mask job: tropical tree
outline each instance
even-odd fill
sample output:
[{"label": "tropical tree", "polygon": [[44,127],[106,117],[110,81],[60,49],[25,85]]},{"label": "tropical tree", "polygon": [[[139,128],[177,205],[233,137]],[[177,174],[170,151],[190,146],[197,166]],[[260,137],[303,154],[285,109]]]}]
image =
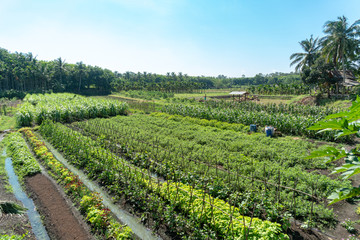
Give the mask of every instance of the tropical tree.
[{"label": "tropical tree", "polygon": [[324,58],[323,57],[319,57],[311,67],[307,66],[304,67],[302,73],[301,72],[301,77],[304,83],[310,85],[315,85],[319,87],[321,89],[325,89],[327,92],[329,99],[330,97],[330,90],[333,85],[338,83],[339,79],[335,77],[333,73],[334,65],[330,62],[326,62]]},{"label": "tropical tree", "polygon": [[298,72],[303,70],[305,66],[309,67],[313,65],[319,54],[318,53],[319,46],[318,43],[318,38],[314,39],[312,35],[311,35],[310,39],[302,40],[304,41],[299,42],[300,45],[304,51],[303,53],[295,53],[290,56],[290,60],[292,60],[290,66],[297,64],[294,71]]},{"label": "tropical tree", "polygon": [[64,86],[64,80],[66,68],[66,65],[65,60],[63,60],[60,56],[59,58],[53,61],[54,65],[54,74],[55,80],[53,84],[53,89],[56,91],[62,91],[65,89]]},{"label": "tropical tree", "polygon": [[324,55],[328,62],[332,62],[337,69],[342,65],[343,75],[344,75],[343,79],[345,79],[345,73],[347,60],[354,60],[360,52],[360,19],[356,21],[350,26],[345,16],[341,16],[343,17],[338,17],[338,21],[329,21],[325,23],[324,28],[324,32],[326,35],[320,41],[322,48],[322,54]]},{"label": "tropical tree", "polygon": [[86,65],[81,61],[76,63],[76,70],[75,70],[77,74],[79,79],[78,91],[80,94],[81,89],[82,79],[84,77],[86,69]]}]

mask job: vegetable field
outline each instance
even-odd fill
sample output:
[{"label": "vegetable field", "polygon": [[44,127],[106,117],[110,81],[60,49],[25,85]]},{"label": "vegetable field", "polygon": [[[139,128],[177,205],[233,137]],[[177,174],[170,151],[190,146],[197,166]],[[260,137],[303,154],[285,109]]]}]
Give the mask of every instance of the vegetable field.
[{"label": "vegetable field", "polygon": [[[135,165],[146,168],[167,180],[185,183],[196,188],[205,189],[211,196],[225,200],[231,199],[234,193],[240,194],[237,203],[244,201],[249,197],[258,204],[256,216],[275,221],[281,221],[281,216],[287,213],[305,221],[310,220],[326,225],[331,225],[335,219],[332,211],[324,207],[324,200],[334,189],[349,186],[348,182],[333,180],[316,172],[308,173],[305,169],[326,168],[321,159],[315,160],[306,160],[304,156],[316,146],[306,141],[296,140],[289,137],[274,140],[266,137],[262,134],[248,135],[245,131],[245,127],[239,124],[230,124],[214,121],[202,120],[191,118],[157,113],[150,115],[134,115],[127,117],[117,117],[110,119],[96,119],[85,122],[73,123],[71,127],[103,143],[109,149],[115,153],[136,156],[129,159]],[[252,207],[246,206],[249,214]],[[231,129],[231,125],[236,129],[241,132]]]},{"label": "vegetable field", "polygon": [[[231,203],[212,197],[207,190],[176,181],[170,180],[164,182],[158,177],[152,174],[152,169],[135,166],[124,158],[104,147],[102,141],[97,141],[72,130],[65,126],[58,123],[57,124],[46,121],[40,127],[40,133],[55,146],[63,151],[66,157],[76,166],[87,172],[90,177],[98,180],[116,196],[124,195],[142,211],[150,211],[151,215],[160,223],[167,225],[177,236],[191,236],[197,239],[215,238],[238,239],[246,236],[258,239],[287,239],[286,235],[281,232],[280,224],[257,218],[244,216],[244,210],[242,206],[237,206],[236,202]],[[127,154],[126,157],[141,161],[142,155]]]},{"label": "vegetable field", "polygon": [[40,124],[46,119],[50,119],[57,122],[69,122],[98,117],[106,117],[125,114],[127,109],[127,104],[119,101],[104,99],[85,97],[78,95],[66,93],[62,93],[60,94],[29,94],[24,98],[24,102],[20,108],[16,115],[16,119],[18,126],[31,126],[33,123]]},{"label": "vegetable field", "polygon": [[41,95],[27,95],[17,115],[18,125],[40,125],[33,130],[29,128],[20,130],[35,154],[35,160],[29,151],[25,154],[27,146],[20,133],[11,134],[9,146],[11,154],[23,154],[24,176],[35,174],[39,171],[36,160],[41,162],[65,190],[79,208],[96,235],[109,239],[132,239],[134,235],[129,227],[123,226],[112,217],[110,210],[103,205],[99,195],[85,187],[79,177],[59,162],[41,140],[45,140],[63,155],[70,164],[105,189],[115,203],[138,216],[143,224],[161,237],[177,239],[289,239],[290,226],[295,219],[308,229],[314,226],[325,229],[336,226],[338,221],[336,214],[328,205],[328,197],[337,189],[351,188],[351,182],[338,177],[323,175],[336,167],[321,157],[310,160],[306,158],[314,150],[326,150],[329,145],[302,138],[289,136],[270,138],[263,133],[249,133],[249,124],[274,125],[285,134],[334,140],[331,133],[316,135],[306,128],[329,114],[337,113],[338,109],[330,108],[302,107],[295,105],[221,102],[209,101],[203,104],[187,100],[183,103],[163,103],[161,112],[146,114],[139,112],[127,115],[129,105],[114,99],[88,98],[71,94],[47,94]]}]

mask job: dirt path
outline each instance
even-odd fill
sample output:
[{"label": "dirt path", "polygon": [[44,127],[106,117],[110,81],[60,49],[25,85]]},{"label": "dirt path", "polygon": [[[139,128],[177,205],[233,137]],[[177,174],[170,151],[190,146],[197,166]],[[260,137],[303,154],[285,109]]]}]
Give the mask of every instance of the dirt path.
[{"label": "dirt path", "polygon": [[61,195],[56,187],[48,178],[41,174],[36,175],[25,179],[28,191],[31,195],[31,197],[34,201],[41,215],[45,217],[44,223],[49,235],[52,239],[67,240],[81,239],[86,240],[94,238],[84,228],[74,215],[64,199]]}]

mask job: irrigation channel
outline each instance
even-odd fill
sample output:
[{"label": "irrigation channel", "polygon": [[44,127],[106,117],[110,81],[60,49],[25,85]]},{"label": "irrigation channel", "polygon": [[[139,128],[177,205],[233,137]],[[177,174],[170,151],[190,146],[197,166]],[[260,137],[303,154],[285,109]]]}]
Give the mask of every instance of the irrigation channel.
[{"label": "irrigation channel", "polygon": [[[14,171],[11,158],[5,158],[5,169],[7,173],[8,177],[9,184],[11,185],[13,192],[16,198],[21,201],[25,208],[27,208],[27,214],[34,234],[38,240],[50,240],[50,239],[46,230],[42,223],[41,218],[35,207],[34,203],[31,199],[27,197],[26,193],[23,191],[21,186],[18,180],[18,178]],[[5,134],[0,134],[0,143],[3,139]],[[6,148],[1,155],[6,156]]]},{"label": "irrigation channel", "polygon": [[112,202],[111,197],[107,193],[102,190],[100,186],[92,181],[80,170],[71,165],[52,145],[37,134],[37,135],[45,144],[47,148],[51,151],[55,158],[63,164],[67,168],[75,174],[78,175],[82,182],[91,190],[99,193],[103,199],[103,203],[106,207],[110,209],[113,214],[123,223],[130,227],[136,236],[144,240],[161,240],[160,237],[154,235],[151,231],[141,224],[139,219],[135,217],[126,211],[120,208]]}]

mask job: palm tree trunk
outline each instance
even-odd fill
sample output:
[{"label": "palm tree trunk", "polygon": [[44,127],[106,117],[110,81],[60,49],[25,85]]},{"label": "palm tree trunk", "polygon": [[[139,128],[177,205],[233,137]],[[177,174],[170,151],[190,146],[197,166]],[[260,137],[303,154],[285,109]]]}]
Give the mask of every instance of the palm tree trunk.
[{"label": "palm tree trunk", "polygon": [[343,84],[342,84],[345,89],[345,79],[346,75],[345,62],[344,56],[345,44],[343,44],[342,59],[343,74]]},{"label": "palm tree trunk", "polygon": [[336,88],[336,93],[338,96],[339,92],[339,83],[338,82],[335,84]]},{"label": "palm tree trunk", "polygon": [[345,85],[346,71],[344,62],[343,60],[342,66],[343,64],[343,86],[345,89]]},{"label": "palm tree trunk", "polygon": [[80,94],[81,82],[81,76],[80,74],[80,78],[78,91]]}]

